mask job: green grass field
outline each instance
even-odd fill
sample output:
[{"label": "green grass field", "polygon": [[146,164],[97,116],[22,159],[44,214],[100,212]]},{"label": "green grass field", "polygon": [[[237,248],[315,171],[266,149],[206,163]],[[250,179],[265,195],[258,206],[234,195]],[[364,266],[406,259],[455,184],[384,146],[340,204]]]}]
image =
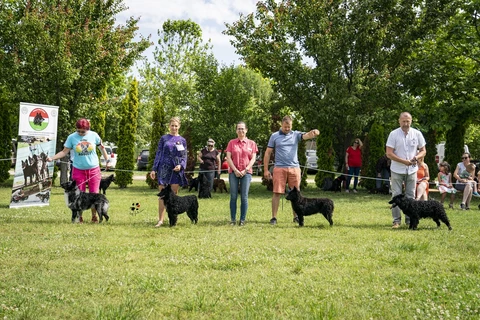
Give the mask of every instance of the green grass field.
[{"label": "green grass field", "polygon": [[[70,224],[70,213],[65,204],[62,189],[53,188],[50,206],[8,210],[11,180],[0,189],[2,202],[0,208],[0,317],[4,319],[478,319],[480,314],[480,212],[477,207],[479,201],[475,199],[469,211],[447,210],[453,228],[450,232],[443,224],[439,230],[432,220],[421,220],[418,232],[403,228],[391,230],[391,213],[388,207],[389,196],[368,194],[362,190],[357,194],[325,193],[311,186],[303,192],[308,196],[330,197],[335,201],[334,226],[330,227],[322,215],[306,216],[305,227],[300,228],[293,223],[290,204],[282,200],[276,227],[268,224],[271,214],[271,194],[259,183],[252,183],[247,226],[229,226],[229,194],[213,194],[213,199],[200,199],[199,224],[191,225],[186,215],[180,215],[177,227],[153,228],[157,220],[157,199],[155,190],[148,189],[144,181],[136,181],[125,190],[113,185],[106,192],[111,203],[110,222],[101,224]],[[132,203],[139,202],[139,211],[131,210]],[[83,217],[90,218],[90,212],[85,212]]]}]

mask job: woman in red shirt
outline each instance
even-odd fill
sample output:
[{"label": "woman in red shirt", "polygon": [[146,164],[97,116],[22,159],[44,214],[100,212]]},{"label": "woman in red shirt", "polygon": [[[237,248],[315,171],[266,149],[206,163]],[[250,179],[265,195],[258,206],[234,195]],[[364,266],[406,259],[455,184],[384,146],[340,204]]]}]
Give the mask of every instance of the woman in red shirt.
[{"label": "woman in red shirt", "polygon": [[353,193],[357,193],[358,178],[362,164],[362,158],[361,149],[363,144],[359,138],[356,138],[351,146],[347,148],[345,157],[345,161],[346,169],[348,170],[348,174],[346,182],[346,191],[348,194],[352,175],[354,178],[354,182]]}]

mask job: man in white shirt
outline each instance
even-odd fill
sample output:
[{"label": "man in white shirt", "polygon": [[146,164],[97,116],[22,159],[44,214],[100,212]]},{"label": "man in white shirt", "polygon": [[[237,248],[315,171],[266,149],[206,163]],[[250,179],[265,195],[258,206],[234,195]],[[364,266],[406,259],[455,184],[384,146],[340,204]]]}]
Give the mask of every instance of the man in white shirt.
[{"label": "man in white shirt", "polygon": [[[415,198],[416,176],[418,168],[417,163],[417,158],[426,156],[425,140],[421,132],[418,130],[411,128],[412,116],[407,112],[401,112],[399,120],[400,127],[392,131],[389,135],[386,145],[386,152],[387,156],[391,161],[391,179],[392,197],[402,193],[403,184],[405,187],[405,195],[409,198]],[[397,206],[392,209],[393,224],[392,228],[396,228],[400,227],[401,221],[401,214],[400,210]],[[409,223],[409,217],[405,216],[405,221],[408,226]]]}]

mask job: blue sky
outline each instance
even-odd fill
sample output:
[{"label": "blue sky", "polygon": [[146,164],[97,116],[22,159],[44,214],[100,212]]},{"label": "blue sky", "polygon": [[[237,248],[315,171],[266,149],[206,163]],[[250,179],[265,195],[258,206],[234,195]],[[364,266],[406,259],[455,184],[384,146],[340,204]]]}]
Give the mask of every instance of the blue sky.
[{"label": "blue sky", "polygon": [[[174,0],[124,0],[124,4],[129,8],[117,17],[118,23],[124,23],[129,16],[140,17],[138,33],[144,36],[151,35],[152,42],[157,43],[158,38],[157,31],[166,20],[190,19],[199,24],[202,29],[204,41],[210,39],[213,47],[212,51],[219,63],[228,65],[241,63],[238,56],[237,56],[228,36],[221,34],[225,29],[225,23],[231,23],[239,19],[241,13],[246,14],[254,12],[257,0]],[[152,59],[153,46],[144,54],[148,59]]]}]

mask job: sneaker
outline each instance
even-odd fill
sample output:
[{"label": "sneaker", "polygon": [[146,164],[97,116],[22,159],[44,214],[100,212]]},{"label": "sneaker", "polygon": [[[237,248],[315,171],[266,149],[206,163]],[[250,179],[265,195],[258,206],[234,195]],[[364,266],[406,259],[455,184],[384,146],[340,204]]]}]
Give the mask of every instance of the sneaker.
[{"label": "sneaker", "polygon": [[271,226],[272,225],[276,225],[277,223],[277,219],[276,218],[272,218],[270,221]]},{"label": "sneaker", "polygon": [[470,207],[467,207],[466,205],[465,210],[470,210]]},{"label": "sneaker", "polygon": [[463,203],[460,204],[460,209],[463,210],[467,210],[465,208],[465,204]]},{"label": "sneaker", "polygon": [[346,189],[345,192],[348,193],[349,193],[349,189]]},{"label": "sneaker", "polygon": [[452,203],[450,204],[449,205],[449,209],[454,209],[454,207]]},{"label": "sneaker", "polygon": [[299,219],[297,215],[296,217],[293,218],[293,222],[295,223],[299,223]]},{"label": "sneaker", "polygon": [[244,222],[243,220],[239,222],[239,226],[245,226],[245,220]]},{"label": "sneaker", "polygon": [[355,189],[353,189],[353,193],[357,193],[357,190]]},{"label": "sneaker", "polygon": [[236,225],[236,221],[231,221],[230,224],[231,226],[235,226]]},{"label": "sneaker", "polygon": [[477,192],[473,192],[473,196],[478,197],[480,197],[480,194]]},{"label": "sneaker", "polygon": [[392,229],[395,229],[400,228],[400,224],[399,223],[395,223],[392,225]]}]

